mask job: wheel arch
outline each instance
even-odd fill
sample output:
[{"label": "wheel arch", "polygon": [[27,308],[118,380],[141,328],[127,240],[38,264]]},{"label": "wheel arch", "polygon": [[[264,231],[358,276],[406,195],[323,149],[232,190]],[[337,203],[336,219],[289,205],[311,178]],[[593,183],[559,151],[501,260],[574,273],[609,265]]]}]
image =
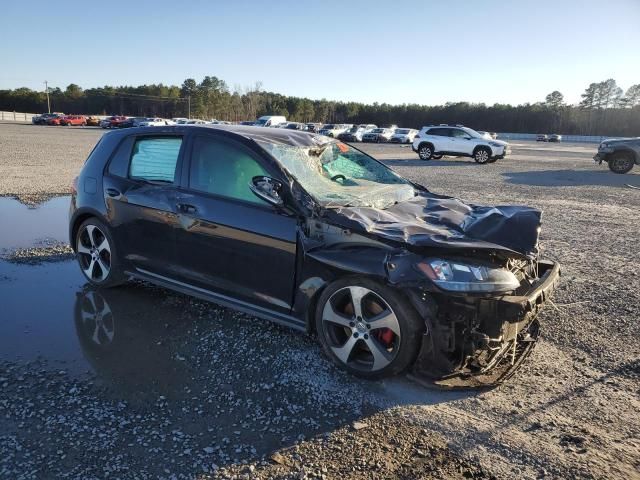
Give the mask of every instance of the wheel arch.
[{"label": "wheel arch", "polygon": [[108,225],[108,222],[102,214],[96,210],[88,208],[83,208],[75,212],[69,226],[69,242],[74,252],[76,251],[75,241],[77,234],[79,228],[82,223],[88,219],[94,217]]},{"label": "wheel arch", "polygon": [[623,154],[627,154],[631,157],[635,164],[640,165],[640,152],[633,149],[625,146],[626,147],[619,148],[608,154],[606,160],[608,161],[613,156],[621,153]]},{"label": "wheel arch", "polygon": [[478,145],[473,149],[472,156],[475,156],[478,150],[482,149],[487,150],[488,150],[490,158],[494,156],[492,148],[490,146],[482,144]]},{"label": "wheel arch", "polygon": [[435,153],[435,149],[434,144],[430,141],[421,141],[418,146],[418,150],[424,146],[430,146],[432,150],[433,153]]},{"label": "wheel arch", "polygon": [[304,321],[308,332],[313,332],[315,328],[315,314],[319,299],[327,287],[335,281],[350,277],[365,276],[386,285],[389,284],[385,267],[389,251],[383,248],[370,247],[355,251],[351,249],[323,249],[312,252],[306,252],[301,266],[300,280],[296,286],[294,299],[293,314]]}]

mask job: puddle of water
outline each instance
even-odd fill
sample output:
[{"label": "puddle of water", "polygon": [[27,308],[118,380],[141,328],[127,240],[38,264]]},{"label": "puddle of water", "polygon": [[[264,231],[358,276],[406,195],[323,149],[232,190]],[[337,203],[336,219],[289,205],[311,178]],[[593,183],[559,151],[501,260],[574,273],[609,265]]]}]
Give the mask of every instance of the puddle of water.
[{"label": "puddle of water", "polygon": [[0,317],[0,359],[21,362],[43,359],[51,366],[63,368],[70,373],[80,375],[92,370],[105,379],[116,377],[132,385],[149,382],[160,383],[176,382],[173,374],[180,362],[175,362],[169,344],[163,337],[170,336],[173,327],[182,323],[186,316],[183,308],[166,301],[168,297],[166,291],[133,284],[113,289],[95,290],[86,283],[75,261],[48,263],[35,266],[14,264],[0,260],[0,303],[2,310]]},{"label": "puddle of water", "polygon": [[70,200],[69,196],[52,198],[35,208],[31,208],[15,199],[7,197],[0,197],[0,250],[30,247],[38,243],[48,239],[68,243],[68,215]]}]

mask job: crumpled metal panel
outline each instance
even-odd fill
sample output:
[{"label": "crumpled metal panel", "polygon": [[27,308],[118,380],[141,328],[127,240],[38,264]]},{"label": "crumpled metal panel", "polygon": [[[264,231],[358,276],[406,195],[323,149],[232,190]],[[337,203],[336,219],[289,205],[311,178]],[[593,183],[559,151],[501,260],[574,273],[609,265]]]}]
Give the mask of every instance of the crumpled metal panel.
[{"label": "crumpled metal panel", "polygon": [[357,232],[364,232],[386,239],[414,246],[454,249],[480,249],[504,251],[531,258],[536,257],[541,217],[541,210],[524,206],[489,206],[469,205],[456,198],[437,195],[429,192],[420,192],[417,196],[407,201],[397,203],[384,210],[368,207],[346,207],[326,209],[323,215],[331,222]]}]

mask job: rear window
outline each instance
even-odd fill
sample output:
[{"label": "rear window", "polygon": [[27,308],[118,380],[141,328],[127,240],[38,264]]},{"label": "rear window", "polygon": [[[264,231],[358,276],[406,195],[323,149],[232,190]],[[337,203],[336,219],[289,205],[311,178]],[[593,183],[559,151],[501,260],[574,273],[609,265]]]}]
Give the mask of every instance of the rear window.
[{"label": "rear window", "polygon": [[182,141],[182,139],[175,137],[168,138],[148,138],[138,139],[135,143],[132,153],[129,172],[129,178],[136,179],[172,183],[174,182],[177,162]]}]

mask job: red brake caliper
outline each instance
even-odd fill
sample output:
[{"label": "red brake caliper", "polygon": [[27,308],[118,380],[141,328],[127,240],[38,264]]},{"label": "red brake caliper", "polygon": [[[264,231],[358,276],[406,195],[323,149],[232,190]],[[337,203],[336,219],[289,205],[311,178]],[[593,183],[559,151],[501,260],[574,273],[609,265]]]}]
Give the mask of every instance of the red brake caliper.
[{"label": "red brake caliper", "polygon": [[392,343],[394,339],[394,334],[392,330],[387,328],[384,328],[379,330],[375,332],[376,337],[383,345],[387,347],[391,346]]}]

